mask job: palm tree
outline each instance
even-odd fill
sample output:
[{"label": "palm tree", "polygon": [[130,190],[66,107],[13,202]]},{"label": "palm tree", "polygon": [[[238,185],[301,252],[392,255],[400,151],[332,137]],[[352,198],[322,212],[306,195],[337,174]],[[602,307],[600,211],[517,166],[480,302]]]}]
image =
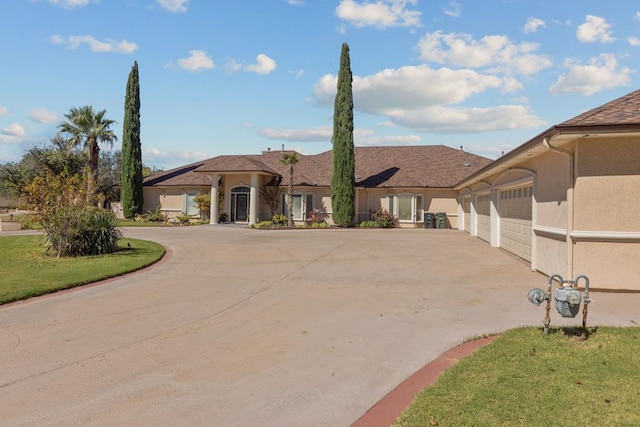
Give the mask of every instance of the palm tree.
[{"label": "palm tree", "polygon": [[284,154],[281,159],[282,164],[289,166],[289,178],[287,194],[286,203],[287,203],[288,219],[288,227],[293,227],[293,186],[294,166],[299,160],[296,151],[288,154]]},{"label": "palm tree", "polygon": [[83,145],[87,150],[89,167],[87,174],[87,202],[90,204],[96,204],[97,200],[97,185],[99,161],[99,143],[104,142],[111,144],[118,139],[110,128],[116,121],[105,118],[106,110],[94,111],[92,106],[85,106],[78,108],[72,107],[69,113],[64,116],[68,119],[57,127],[63,132],[70,135],[69,143],[73,146]]}]

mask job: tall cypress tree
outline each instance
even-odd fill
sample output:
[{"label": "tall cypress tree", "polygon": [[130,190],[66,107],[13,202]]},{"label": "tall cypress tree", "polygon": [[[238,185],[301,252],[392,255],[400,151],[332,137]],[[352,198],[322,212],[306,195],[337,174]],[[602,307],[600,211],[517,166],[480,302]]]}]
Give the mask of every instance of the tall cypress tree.
[{"label": "tall cypress tree", "polygon": [[337,91],[334,108],[332,146],[333,144],[331,194],[333,217],[334,223],[339,226],[348,226],[354,218],[355,212],[355,159],[353,137],[353,111],[352,76],[350,65],[349,48],[347,44],[343,42],[341,54],[337,85]]},{"label": "tall cypress tree", "polygon": [[130,218],[142,212],[143,203],[141,146],[140,135],[140,97],[138,65],[135,61],[129,75],[126,90],[124,110],[124,116],[122,142],[122,182],[121,199],[123,210],[123,214],[125,218]]}]

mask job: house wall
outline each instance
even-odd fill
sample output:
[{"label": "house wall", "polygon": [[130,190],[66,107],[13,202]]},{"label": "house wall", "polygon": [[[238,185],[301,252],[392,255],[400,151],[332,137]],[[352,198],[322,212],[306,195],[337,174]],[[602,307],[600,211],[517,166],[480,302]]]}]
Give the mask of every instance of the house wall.
[{"label": "house wall", "polygon": [[[424,212],[445,212],[447,215],[447,228],[458,228],[457,191],[449,189],[400,188],[376,188],[374,189],[358,189],[357,212],[358,222],[369,220],[371,212],[375,212],[381,208],[388,209],[387,196],[408,193],[423,196]],[[417,223],[401,223],[401,226],[421,227],[423,223],[419,222]]]},{"label": "house wall", "polygon": [[627,137],[582,139],[576,148],[576,174],[574,194],[575,211],[574,216],[575,243],[574,248],[574,273],[588,275],[591,287],[640,290],[640,283],[637,279],[640,275],[640,214],[640,199],[635,197],[640,185],[640,140]]},{"label": "house wall", "polygon": [[567,275],[568,250],[567,245],[568,210],[567,193],[571,178],[569,156],[549,150],[533,159],[523,163],[522,167],[535,172],[534,185],[534,210],[535,214],[533,220],[535,260],[535,269],[547,275],[557,274]]},{"label": "house wall", "polygon": [[144,198],[143,213],[150,211],[154,211],[158,208],[166,214],[167,219],[171,220],[184,211],[184,194],[191,191],[198,193],[209,193],[209,187],[144,187],[143,192]]}]

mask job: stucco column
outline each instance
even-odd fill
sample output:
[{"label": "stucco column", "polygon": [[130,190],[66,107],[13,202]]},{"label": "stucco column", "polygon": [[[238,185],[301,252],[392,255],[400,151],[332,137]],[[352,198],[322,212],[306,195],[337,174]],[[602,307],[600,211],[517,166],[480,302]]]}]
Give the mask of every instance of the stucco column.
[{"label": "stucco column", "polygon": [[249,220],[249,224],[253,224],[257,223],[257,217],[258,195],[258,174],[254,172],[255,173],[251,173],[250,193]]},{"label": "stucco column", "polygon": [[210,224],[217,224],[219,215],[218,208],[218,189],[219,175],[211,175],[212,182],[211,183],[211,188],[210,193],[211,197],[210,208]]}]

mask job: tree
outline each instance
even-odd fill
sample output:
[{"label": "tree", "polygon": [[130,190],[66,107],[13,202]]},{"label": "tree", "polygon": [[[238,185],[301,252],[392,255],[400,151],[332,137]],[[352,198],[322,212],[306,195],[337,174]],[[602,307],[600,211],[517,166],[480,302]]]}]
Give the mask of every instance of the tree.
[{"label": "tree", "polygon": [[134,64],[129,75],[126,90],[124,110],[124,116],[122,140],[122,175],[121,198],[124,218],[131,218],[136,214],[142,213],[143,203],[143,168],[141,154],[140,129],[140,96],[138,66],[136,61]]},{"label": "tree", "polygon": [[105,142],[112,145],[117,138],[110,128],[116,121],[105,118],[106,110],[94,111],[92,106],[85,106],[78,108],[72,107],[69,113],[65,114],[67,121],[62,123],[57,127],[63,132],[70,136],[69,141],[72,147],[83,145],[87,152],[89,165],[87,173],[87,203],[93,205],[97,205],[97,186],[99,163],[99,154],[100,152],[99,143]]},{"label": "tree", "polygon": [[352,75],[350,67],[349,48],[347,44],[343,42],[341,54],[337,85],[337,91],[334,108],[332,146],[333,144],[331,195],[334,223],[339,226],[348,226],[354,218],[355,212],[355,183],[354,179],[355,169],[355,159],[353,137],[353,112]]},{"label": "tree", "polygon": [[286,201],[287,205],[288,221],[288,227],[293,227],[293,188],[294,166],[299,160],[296,151],[288,154],[284,154],[281,159],[282,164],[289,166],[289,178]]}]

